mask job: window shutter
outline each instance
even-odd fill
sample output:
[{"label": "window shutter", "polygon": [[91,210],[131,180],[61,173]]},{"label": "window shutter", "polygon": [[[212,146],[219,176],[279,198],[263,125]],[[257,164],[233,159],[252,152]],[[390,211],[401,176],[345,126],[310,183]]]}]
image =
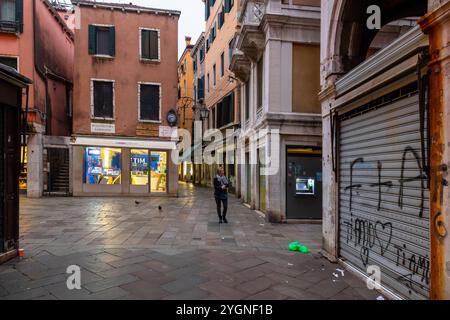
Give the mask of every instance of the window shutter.
[{"label": "window shutter", "polygon": [[147,120],[158,121],[160,120],[159,116],[160,102],[160,87],[157,85],[149,85],[141,84],[140,87],[140,120]]},{"label": "window shutter", "polygon": [[15,18],[18,25],[18,30],[21,34],[23,31],[23,0],[16,0],[16,4],[15,2],[16,8],[16,17]]},{"label": "window shutter", "polygon": [[204,75],[202,78],[198,79],[198,99],[203,99],[204,97],[204,79],[205,81]]},{"label": "window shutter", "polygon": [[150,51],[149,53],[150,47],[150,42],[149,31],[147,30],[141,30],[141,58],[145,59],[149,59],[150,55]]},{"label": "window shutter", "polygon": [[159,58],[159,36],[158,31],[150,31],[150,59],[158,60]]},{"label": "window shutter", "polygon": [[210,14],[210,5],[208,1],[206,1],[205,4],[205,20],[206,22],[209,18]]},{"label": "window shutter", "polygon": [[109,32],[109,43],[110,47],[109,48],[109,52],[110,56],[115,56],[115,27],[113,26],[114,27],[110,27]]},{"label": "window shutter", "polygon": [[225,12],[228,13],[231,11],[231,1],[229,0],[225,0],[225,6],[224,4]]},{"label": "window shutter", "polygon": [[96,43],[96,26],[90,25],[89,26],[89,46],[88,44],[89,50],[89,54],[91,55],[95,55],[96,53],[97,44]]}]

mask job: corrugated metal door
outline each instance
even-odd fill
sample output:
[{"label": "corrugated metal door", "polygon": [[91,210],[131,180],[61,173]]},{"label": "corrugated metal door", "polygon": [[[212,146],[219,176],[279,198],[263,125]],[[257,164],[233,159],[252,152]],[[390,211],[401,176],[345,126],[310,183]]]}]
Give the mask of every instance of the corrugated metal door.
[{"label": "corrugated metal door", "polygon": [[430,270],[429,247],[429,193],[423,159],[427,157],[426,121],[422,121],[419,103],[419,95],[415,92],[379,107],[363,110],[350,116],[344,114],[340,119],[339,142],[339,231],[340,256],[366,274],[369,266],[377,266],[381,269],[381,283],[405,297],[415,299],[429,296],[429,276]]}]

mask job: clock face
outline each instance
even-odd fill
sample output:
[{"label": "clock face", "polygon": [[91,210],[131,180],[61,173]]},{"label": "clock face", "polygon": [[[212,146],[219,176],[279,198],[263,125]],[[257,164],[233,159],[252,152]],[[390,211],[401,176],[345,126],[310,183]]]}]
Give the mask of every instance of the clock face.
[{"label": "clock face", "polygon": [[170,124],[173,125],[177,122],[177,116],[175,112],[171,111],[170,111],[167,116],[167,119]]}]

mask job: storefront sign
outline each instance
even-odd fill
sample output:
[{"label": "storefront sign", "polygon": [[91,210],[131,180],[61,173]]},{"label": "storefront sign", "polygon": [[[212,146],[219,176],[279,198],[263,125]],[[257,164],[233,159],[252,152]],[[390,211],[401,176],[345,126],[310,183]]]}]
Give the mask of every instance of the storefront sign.
[{"label": "storefront sign", "polygon": [[101,123],[91,123],[91,132],[94,133],[115,133],[115,124]]},{"label": "storefront sign", "polygon": [[175,127],[163,126],[159,126],[159,137],[172,137],[172,135],[177,136],[177,128]]}]

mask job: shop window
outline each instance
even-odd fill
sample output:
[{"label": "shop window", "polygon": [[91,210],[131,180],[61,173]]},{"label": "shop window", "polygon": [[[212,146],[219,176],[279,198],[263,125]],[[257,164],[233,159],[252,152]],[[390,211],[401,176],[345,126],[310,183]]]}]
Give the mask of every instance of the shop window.
[{"label": "shop window", "polygon": [[149,179],[149,159],[148,150],[138,149],[132,149],[130,154],[131,168],[131,185],[148,185]]},{"label": "shop window", "polygon": [[0,56],[0,63],[8,66],[15,69],[16,70],[18,70],[18,58],[16,57],[14,57]]},{"label": "shop window", "polygon": [[141,59],[147,60],[158,61],[160,60],[160,31],[152,29],[140,29],[141,35]]},{"label": "shop window", "polygon": [[21,163],[22,165],[19,178],[19,189],[22,190],[26,190],[27,188],[27,153],[28,151],[27,146],[21,146],[21,155],[20,153],[21,159]]},{"label": "shop window", "polygon": [[[160,101],[161,91],[161,86],[158,84],[153,84],[139,83],[139,121],[153,121],[160,122],[161,99]],[[178,93],[181,94],[181,92]]]},{"label": "shop window", "polygon": [[114,185],[121,184],[121,149],[114,148],[94,147],[85,147],[84,184],[99,184]]},{"label": "shop window", "polygon": [[115,56],[115,26],[103,26],[89,25],[89,54],[92,55],[108,56],[113,57]]},{"label": "shop window", "polygon": [[114,97],[113,99],[114,91],[114,82],[110,81],[92,81],[93,93],[93,118],[99,118],[114,119]]},{"label": "shop window", "polygon": [[159,193],[157,192],[165,193],[167,190],[167,152],[151,151],[150,156],[150,167],[151,189],[151,193]]}]

